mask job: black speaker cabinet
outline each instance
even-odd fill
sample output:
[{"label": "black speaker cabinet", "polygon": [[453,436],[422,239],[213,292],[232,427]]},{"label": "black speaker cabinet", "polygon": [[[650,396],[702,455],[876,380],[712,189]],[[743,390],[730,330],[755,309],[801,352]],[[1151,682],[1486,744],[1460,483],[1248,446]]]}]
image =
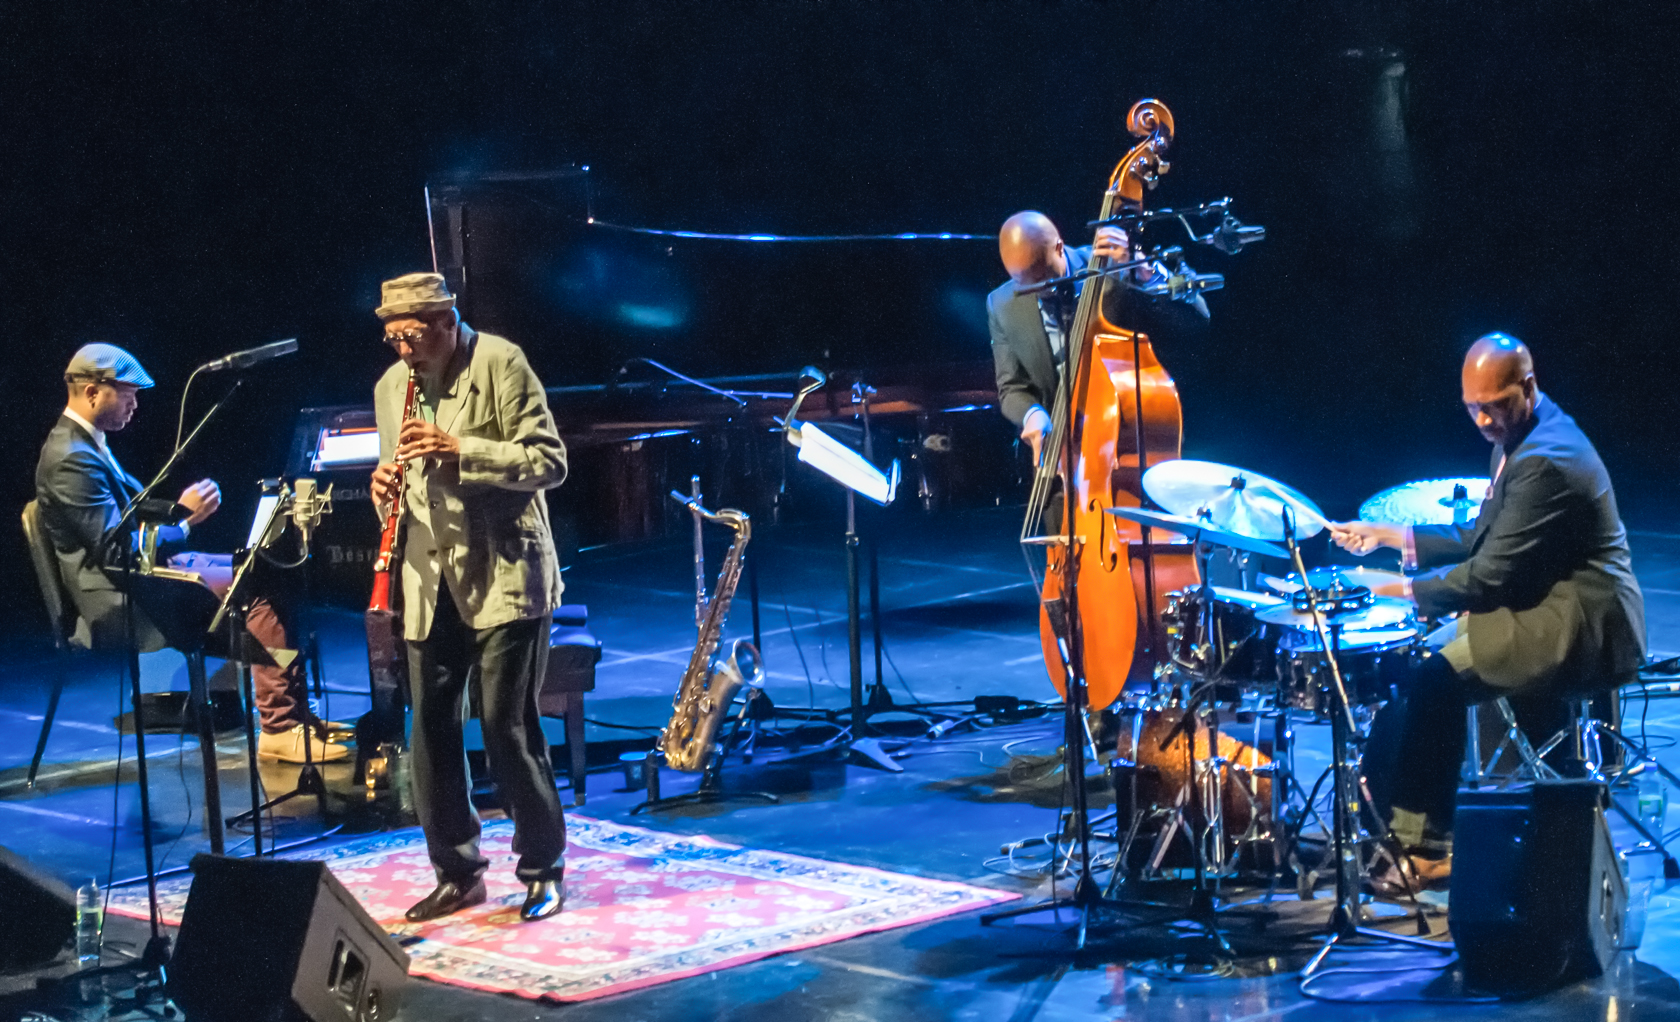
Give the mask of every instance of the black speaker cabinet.
[{"label": "black speaker cabinet", "polygon": [[24,858],[0,845],[0,970],[23,969],[50,961],[63,950],[75,932],[75,895],[67,885],[38,870]]},{"label": "black speaker cabinet", "polygon": [[1501,791],[1460,791],[1455,826],[1449,921],[1467,984],[1482,990],[1505,994],[1531,994],[1604,971],[1622,943],[1627,891],[1604,814],[1608,794],[1602,782],[1564,779]]},{"label": "black speaker cabinet", "polygon": [[321,863],[197,855],[192,861],[194,877],[183,916],[169,981],[170,993],[191,1018],[216,1022],[377,1022],[396,1016],[407,979],[408,957]]}]

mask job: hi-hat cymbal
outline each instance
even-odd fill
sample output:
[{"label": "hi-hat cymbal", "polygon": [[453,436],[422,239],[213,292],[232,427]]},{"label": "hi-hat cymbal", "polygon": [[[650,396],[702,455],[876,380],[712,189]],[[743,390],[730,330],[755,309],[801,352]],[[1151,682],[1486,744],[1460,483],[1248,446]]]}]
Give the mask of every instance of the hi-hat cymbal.
[{"label": "hi-hat cymbal", "polygon": [[1109,514],[1155,528],[1160,528],[1195,538],[1215,545],[1224,546],[1272,557],[1288,558],[1288,551],[1272,543],[1213,526],[1205,520],[1189,518],[1135,507],[1122,506],[1108,509]]},{"label": "hi-hat cymbal", "polygon": [[[1400,573],[1357,566],[1326,566],[1312,569],[1307,573],[1315,591],[1333,588],[1339,583],[1345,589],[1364,587],[1373,589],[1383,585],[1404,583],[1406,576]],[[1261,576],[1261,583],[1273,591],[1286,594],[1293,594],[1301,589],[1299,573],[1291,573],[1287,577]]]},{"label": "hi-hat cymbal", "polygon": [[1359,516],[1363,521],[1412,525],[1445,524],[1474,520],[1490,486],[1490,480],[1481,476],[1412,481],[1384,490],[1365,501],[1360,507]]},{"label": "hi-hat cymbal", "polygon": [[[1369,604],[1357,610],[1333,616],[1324,615],[1326,627],[1333,624],[1345,632],[1364,631],[1394,627],[1411,620],[1416,611],[1408,600],[1373,596]],[[1309,611],[1295,609],[1292,603],[1255,612],[1255,619],[1261,622],[1299,629],[1314,629],[1313,618]]]},{"label": "hi-hat cymbal", "polygon": [[1320,508],[1303,494],[1281,482],[1239,468],[1205,461],[1179,459],[1158,463],[1143,475],[1143,488],[1153,501],[1171,513],[1186,518],[1205,517],[1216,527],[1254,539],[1277,541],[1284,539],[1283,509],[1288,506],[1294,519],[1297,538],[1304,539],[1317,534],[1328,524]]}]

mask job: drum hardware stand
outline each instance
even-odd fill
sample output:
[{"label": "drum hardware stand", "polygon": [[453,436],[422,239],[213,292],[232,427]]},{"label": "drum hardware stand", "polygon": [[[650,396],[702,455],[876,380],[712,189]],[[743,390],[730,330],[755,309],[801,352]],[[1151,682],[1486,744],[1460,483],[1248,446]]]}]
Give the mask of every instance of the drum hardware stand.
[{"label": "drum hardware stand", "polygon": [[1355,765],[1348,762],[1348,751],[1357,739],[1358,731],[1339,664],[1341,624],[1332,617],[1328,625],[1320,611],[1320,597],[1304,565],[1296,537],[1293,512],[1286,506],[1283,510],[1285,541],[1302,584],[1301,593],[1324,651],[1331,678],[1332,780],[1334,807],[1332,818],[1332,845],[1336,882],[1336,903],[1330,916],[1328,939],[1300,973],[1304,981],[1316,973],[1332,950],[1343,943],[1364,939],[1424,948],[1443,954],[1453,954],[1453,946],[1362,926],[1363,911],[1359,901],[1362,868],[1357,846],[1361,800]]}]

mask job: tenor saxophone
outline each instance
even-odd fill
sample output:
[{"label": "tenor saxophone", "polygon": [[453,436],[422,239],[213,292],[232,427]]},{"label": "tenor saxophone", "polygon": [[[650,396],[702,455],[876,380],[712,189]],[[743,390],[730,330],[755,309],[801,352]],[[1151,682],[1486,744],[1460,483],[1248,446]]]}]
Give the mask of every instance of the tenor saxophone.
[{"label": "tenor saxophone", "polygon": [[758,685],[762,676],[758,652],[749,641],[737,640],[727,661],[716,658],[721,633],[741,574],[744,550],[752,536],[748,514],[731,508],[712,512],[700,506],[697,499],[673,492],[671,496],[708,521],[728,526],[735,532],[701,623],[697,642],[673,702],[673,715],[661,735],[660,745],[667,765],[680,771],[699,772],[706,768],[715,747],[717,735],[737,692],[746,684]]}]

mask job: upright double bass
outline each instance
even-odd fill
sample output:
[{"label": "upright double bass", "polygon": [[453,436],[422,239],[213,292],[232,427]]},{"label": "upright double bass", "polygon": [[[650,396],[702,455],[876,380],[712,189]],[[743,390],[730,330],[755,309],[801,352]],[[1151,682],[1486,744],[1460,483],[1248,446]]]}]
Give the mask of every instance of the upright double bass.
[{"label": "upright double bass", "polygon": [[[1022,532],[1022,543],[1046,548],[1039,629],[1048,672],[1057,690],[1066,696],[1069,664],[1084,677],[1087,708],[1099,710],[1116,701],[1129,677],[1151,666],[1138,650],[1160,650],[1159,617],[1167,593],[1199,582],[1191,545],[1143,529],[1108,512],[1111,507],[1142,505],[1142,473],[1157,462],[1181,457],[1182,410],[1175,384],[1159,361],[1148,336],[1110,321],[1104,311],[1104,297],[1126,283],[1109,274],[1086,279],[1069,329],[1065,372],[1056,396],[1052,430],[1038,466]],[[1163,103],[1145,98],[1128,111],[1127,129],[1140,139],[1113,170],[1098,220],[1143,210],[1143,197],[1170,165],[1162,158],[1173,137],[1173,116]],[[1102,270],[1110,263],[1094,257],[1088,270]]]}]

